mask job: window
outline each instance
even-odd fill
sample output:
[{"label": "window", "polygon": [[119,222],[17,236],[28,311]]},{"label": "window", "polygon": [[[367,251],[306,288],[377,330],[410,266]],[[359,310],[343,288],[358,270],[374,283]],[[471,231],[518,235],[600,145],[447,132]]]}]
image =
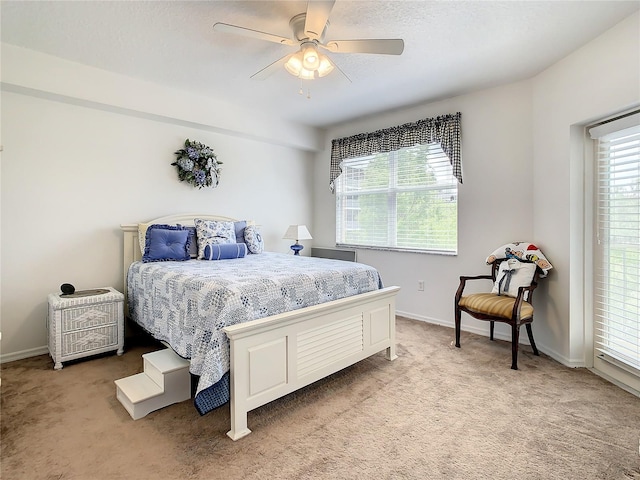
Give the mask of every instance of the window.
[{"label": "window", "polygon": [[335,180],[336,206],[336,244],[341,246],[362,247],[455,254],[457,250],[457,178],[453,175],[451,162],[438,143],[432,143],[403,148],[393,151],[343,160],[341,166],[342,174]]},{"label": "window", "polygon": [[594,367],[635,389],[640,385],[640,114],[635,114],[594,127],[590,131],[591,136],[596,139],[596,236],[594,254]]}]

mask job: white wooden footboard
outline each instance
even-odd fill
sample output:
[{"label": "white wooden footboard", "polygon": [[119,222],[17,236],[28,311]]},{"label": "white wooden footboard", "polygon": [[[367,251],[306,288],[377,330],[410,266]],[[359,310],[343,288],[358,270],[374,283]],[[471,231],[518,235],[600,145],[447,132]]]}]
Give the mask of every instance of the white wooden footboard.
[{"label": "white wooden footboard", "polygon": [[224,328],[231,345],[231,430],[226,434],[235,441],[251,433],[247,426],[247,412],[327,376],[385,349],[387,359],[395,360],[395,298],[400,288],[394,286],[371,292]]}]

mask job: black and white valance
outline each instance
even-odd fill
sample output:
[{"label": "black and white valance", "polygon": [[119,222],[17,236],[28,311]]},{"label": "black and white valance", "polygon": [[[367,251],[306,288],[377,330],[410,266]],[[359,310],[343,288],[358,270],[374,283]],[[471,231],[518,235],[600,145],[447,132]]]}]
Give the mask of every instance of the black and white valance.
[{"label": "black and white valance", "polygon": [[458,113],[429,118],[406,124],[369,133],[363,133],[348,137],[332,140],[330,175],[330,189],[334,193],[334,181],[341,173],[340,163],[345,159],[361,157],[378,153],[384,153],[420,144],[424,145],[434,143],[439,143],[442,149],[448,157],[453,168],[453,174],[462,184],[461,153],[461,129],[460,125],[461,113]]}]

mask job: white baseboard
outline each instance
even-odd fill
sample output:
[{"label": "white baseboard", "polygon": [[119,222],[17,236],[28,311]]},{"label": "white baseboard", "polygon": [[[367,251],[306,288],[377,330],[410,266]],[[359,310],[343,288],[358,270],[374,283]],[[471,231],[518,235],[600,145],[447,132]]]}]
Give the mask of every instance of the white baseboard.
[{"label": "white baseboard", "polygon": [[[565,357],[545,345],[541,345],[536,341],[536,345],[539,351],[568,367],[577,368],[586,366],[584,360],[573,360]],[[448,327],[452,329],[452,340],[455,336],[455,325],[454,321],[446,321],[429,317],[396,310],[397,317],[399,316],[432,324]],[[488,338],[489,334],[488,328],[484,329],[476,326],[469,326],[462,322],[461,329],[462,331],[484,336]],[[493,338],[506,341],[511,343],[511,335],[496,331]],[[521,340],[520,344],[526,345],[530,345],[527,335],[520,335]]]},{"label": "white baseboard", "polygon": [[638,390],[629,385],[626,384],[613,377],[602,371],[594,368],[587,368],[594,374],[599,376],[622,389],[640,398],[640,390]]},{"label": "white baseboard", "polygon": [[25,350],[0,355],[0,364],[37,356],[50,353],[47,346],[43,346]]}]

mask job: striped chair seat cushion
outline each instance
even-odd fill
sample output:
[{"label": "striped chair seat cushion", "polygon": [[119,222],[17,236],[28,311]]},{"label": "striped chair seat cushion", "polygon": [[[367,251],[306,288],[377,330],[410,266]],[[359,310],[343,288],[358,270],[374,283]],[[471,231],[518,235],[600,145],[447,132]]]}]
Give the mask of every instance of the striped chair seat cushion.
[{"label": "striped chair seat cushion", "polygon": [[[508,296],[501,296],[491,293],[482,293],[478,294],[474,294],[462,297],[459,302],[459,306],[475,312],[502,317],[506,319],[511,319],[514,304],[516,299]],[[520,315],[521,319],[529,318],[533,316],[533,307],[530,303],[523,301],[521,306]]]}]

